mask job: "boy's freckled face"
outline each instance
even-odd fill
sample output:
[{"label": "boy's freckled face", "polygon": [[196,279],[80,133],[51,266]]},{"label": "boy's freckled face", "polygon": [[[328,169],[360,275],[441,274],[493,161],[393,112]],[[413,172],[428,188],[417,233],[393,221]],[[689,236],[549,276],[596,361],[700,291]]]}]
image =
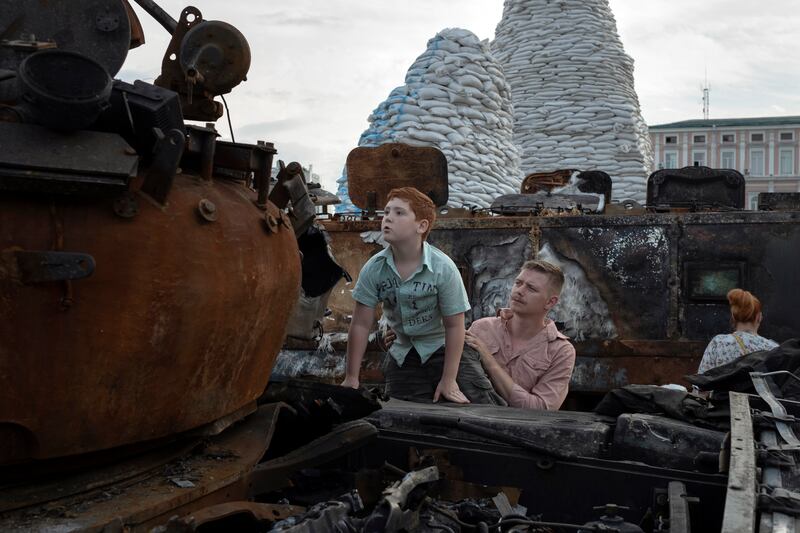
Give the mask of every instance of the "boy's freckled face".
[{"label": "boy's freckled face", "polygon": [[385,241],[389,243],[400,242],[406,241],[422,233],[420,230],[421,226],[421,222],[416,220],[416,217],[408,202],[399,198],[392,198],[386,205],[381,226],[383,236]]}]

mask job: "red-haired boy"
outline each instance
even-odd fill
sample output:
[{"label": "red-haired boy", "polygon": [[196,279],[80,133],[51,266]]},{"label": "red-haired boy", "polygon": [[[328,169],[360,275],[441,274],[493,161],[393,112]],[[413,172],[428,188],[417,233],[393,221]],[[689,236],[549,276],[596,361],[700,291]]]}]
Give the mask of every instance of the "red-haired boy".
[{"label": "red-haired boy", "polygon": [[348,336],[346,375],[342,385],[355,388],[359,386],[360,367],[366,349],[369,332],[374,322],[374,309],[382,302],[384,316],[397,338],[390,348],[385,371],[386,391],[389,396],[413,401],[436,402],[441,398],[458,403],[505,403],[494,391],[480,363],[480,355],[469,349],[462,358],[465,337],[464,314],[471,307],[457,267],[449,257],[426,241],[436,218],[435,204],[425,195],[411,186],[392,190],[389,194],[381,227],[383,237],[389,246],[368,260],[360,272],[352,297],[356,301]]}]

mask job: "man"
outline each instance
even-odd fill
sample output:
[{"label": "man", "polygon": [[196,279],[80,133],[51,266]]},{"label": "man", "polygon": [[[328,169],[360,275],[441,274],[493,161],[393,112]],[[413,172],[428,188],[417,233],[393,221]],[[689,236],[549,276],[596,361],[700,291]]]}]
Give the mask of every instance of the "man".
[{"label": "man", "polygon": [[496,391],[513,407],[554,410],[558,410],[567,395],[570,378],[575,364],[575,350],[568,338],[559,332],[553,321],[546,316],[559,300],[559,296],[564,282],[564,275],[558,267],[547,262],[535,260],[524,263],[521,271],[514,281],[508,309],[502,310],[499,317],[479,319],[472,324],[466,335],[466,343],[480,353],[483,365]]},{"label": "man", "polygon": [[385,372],[387,396],[414,401],[435,402],[441,398],[458,403],[501,403],[481,367],[480,357],[473,349],[463,358],[465,330],[464,313],[470,306],[458,269],[448,256],[425,241],[436,219],[435,205],[426,195],[411,187],[391,190],[381,224],[383,238],[390,246],[369,259],[360,272],[353,295],[356,302],[348,335],[346,374],[342,386],[358,388],[360,368],[377,305],[382,302],[384,315],[397,337],[390,350]]}]

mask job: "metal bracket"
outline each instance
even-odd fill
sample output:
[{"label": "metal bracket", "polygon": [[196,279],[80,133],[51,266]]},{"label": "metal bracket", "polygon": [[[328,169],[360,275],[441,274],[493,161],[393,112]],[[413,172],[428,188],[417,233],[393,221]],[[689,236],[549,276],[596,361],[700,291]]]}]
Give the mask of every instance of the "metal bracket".
[{"label": "metal bracket", "polygon": [[[5,279],[17,280],[24,284],[32,284],[83,279],[91,275],[94,271],[96,265],[94,259],[91,255],[83,253],[48,251],[15,251],[0,253],[0,280]],[[4,263],[7,267],[3,268]]]},{"label": "metal bracket", "polygon": [[698,503],[699,499],[695,497],[687,497],[685,484],[677,481],[669,481],[668,486],[669,516],[670,533],[691,533],[691,527],[689,509],[689,503]]},{"label": "metal bracket", "polygon": [[[777,429],[782,438],[790,445],[800,446],[800,441],[795,434],[793,430],[787,423],[781,420],[787,420],[788,414],[785,408],[777,399],[773,394],[767,381],[770,376],[778,373],[765,373],[751,372],[750,377],[759,396],[768,404],[776,418],[775,423]],[[785,372],[795,377],[793,374]]]},{"label": "metal bracket", "polygon": [[157,139],[153,151],[152,160],[149,167],[145,170],[145,175],[141,190],[161,204],[165,204],[169,193],[183,153],[185,144],[185,137],[183,132],[178,129],[172,129],[165,135],[159,128],[154,128]]}]

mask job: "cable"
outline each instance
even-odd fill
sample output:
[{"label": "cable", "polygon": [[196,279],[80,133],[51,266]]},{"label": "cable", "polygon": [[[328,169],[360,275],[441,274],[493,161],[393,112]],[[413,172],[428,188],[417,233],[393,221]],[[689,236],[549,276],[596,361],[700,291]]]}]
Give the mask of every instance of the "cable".
[{"label": "cable", "polygon": [[225,99],[224,95],[220,95],[222,99],[225,108],[227,119],[229,125],[229,129],[231,137],[232,142],[236,143],[234,135],[231,121],[230,116],[229,107]]}]

